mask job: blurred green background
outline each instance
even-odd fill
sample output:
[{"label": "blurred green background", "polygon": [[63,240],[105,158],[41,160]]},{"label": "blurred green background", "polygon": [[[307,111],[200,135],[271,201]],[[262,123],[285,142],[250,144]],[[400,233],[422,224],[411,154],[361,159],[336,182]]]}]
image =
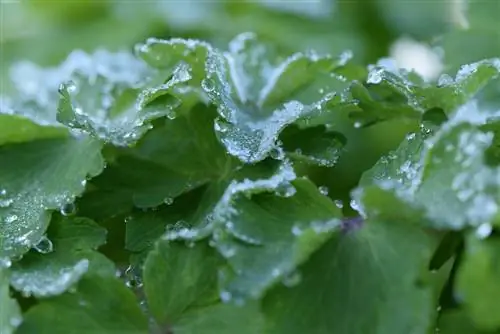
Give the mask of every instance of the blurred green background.
[{"label": "blurred green background", "polygon": [[[113,50],[132,50],[134,44],[152,36],[161,38],[178,37],[203,39],[223,48],[238,33],[252,31],[276,44],[285,55],[293,52],[312,48],[320,52],[338,54],[348,49],[353,51],[356,62],[365,65],[376,63],[381,57],[396,56],[399,66],[422,67],[419,71],[429,71],[427,62],[438,62],[430,80],[435,79],[440,72],[452,73],[462,64],[500,55],[500,0],[308,0],[304,1],[256,0],[209,1],[199,0],[141,1],[72,0],[30,1],[1,0],[1,51],[1,94],[10,95],[14,89],[9,76],[9,69],[14,63],[27,60],[43,66],[56,66],[74,49],[82,49],[90,52],[98,48]],[[334,169],[318,168],[311,173],[317,184],[326,184],[335,192],[332,197],[346,199],[349,190],[355,186],[360,174],[374,163],[381,154],[395,147],[406,133],[416,128],[417,124],[400,121],[385,123],[362,129],[356,129],[345,119],[345,130],[348,140],[347,150]]]}]

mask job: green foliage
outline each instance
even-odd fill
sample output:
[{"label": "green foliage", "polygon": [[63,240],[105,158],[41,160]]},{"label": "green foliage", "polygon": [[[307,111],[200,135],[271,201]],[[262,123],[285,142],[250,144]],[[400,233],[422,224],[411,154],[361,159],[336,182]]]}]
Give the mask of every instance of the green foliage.
[{"label": "green foliage", "polygon": [[[324,1],[311,3],[259,1],[189,3],[151,2],[76,2],[62,3],[35,1],[2,5],[0,120],[0,333],[65,333],[274,334],[499,333],[500,273],[498,267],[500,212],[500,56],[495,1],[446,1],[402,3],[398,1]],[[404,56],[393,41],[405,35],[423,42]],[[423,63],[404,66],[411,58],[429,59]]]}]

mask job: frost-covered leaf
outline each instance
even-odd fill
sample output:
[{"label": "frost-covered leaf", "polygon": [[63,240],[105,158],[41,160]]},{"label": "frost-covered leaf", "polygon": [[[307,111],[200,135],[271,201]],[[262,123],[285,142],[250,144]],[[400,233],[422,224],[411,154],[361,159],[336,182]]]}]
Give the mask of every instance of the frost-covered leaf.
[{"label": "frost-covered leaf", "polygon": [[10,334],[14,333],[15,329],[21,324],[22,318],[21,314],[21,310],[16,300],[10,296],[9,285],[9,272],[0,267],[0,333]]},{"label": "frost-covered leaf", "polygon": [[79,137],[53,138],[2,146],[0,150],[0,193],[1,200],[0,204],[0,258],[11,257],[21,255],[38,242],[44,233],[50,218],[50,210],[58,210],[84,191],[86,178],[99,174],[103,167],[103,160],[101,154],[101,144],[86,136]]},{"label": "frost-covered leaf", "polygon": [[488,83],[500,76],[500,59],[494,58],[462,66],[454,78],[445,74],[441,76],[437,84],[424,82],[413,73],[399,70],[384,63],[370,67],[366,86],[356,83],[351,86],[350,92],[359,110],[351,112],[351,116],[362,124],[369,124],[394,118],[403,117],[417,119],[427,111],[437,107],[447,114],[451,114],[459,107],[473,99]]},{"label": "frost-covered leaf", "polygon": [[264,333],[264,319],[260,311],[259,302],[248,302],[241,306],[225,304],[219,304],[211,306],[194,309],[188,312],[171,327],[172,333],[187,334],[194,334],[198,333],[209,334],[229,334],[236,333],[247,334]]},{"label": "frost-covered leaf", "polygon": [[77,291],[73,293],[66,293],[60,296],[42,301],[25,312],[24,321],[16,333],[54,333],[58,334],[69,333],[81,334],[96,333],[148,333],[148,320],[142,312],[132,292],[115,277],[108,277],[93,276],[82,279],[77,287]]},{"label": "frost-covered leaf", "polygon": [[500,288],[498,285],[498,280],[500,276],[500,271],[498,267],[500,244],[500,240],[493,238],[482,240],[484,237],[479,229],[474,233],[470,233],[466,240],[464,260],[459,269],[457,280],[455,288],[455,293],[459,301],[463,303],[469,317],[478,328],[486,330],[493,330],[498,328],[500,324],[500,316],[494,311],[498,308],[500,297]]},{"label": "frost-covered leaf", "polygon": [[431,289],[423,284],[423,273],[427,266],[431,255],[430,242],[422,230],[404,223],[392,222],[369,221],[361,228],[346,234],[338,234],[311,257],[309,261],[297,269],[297,286],[284,286],[273,289],[264,300],[264,312],[267,322],[266,332],[276,334],[315,333],[427,333],[432,320],[433,310]]},{"label": "frost-covered leaf", "polygon": [[[362,183],[375,182],[377,186],[386,191],[392,192],[407,206],[406,211],[413,211],[415,217],[421,217],[433,226],[438,228],[461,229],[467,226],[488,226],[497,222],[498,206],[497,192],[500,185],[499,180],[500,171],[497,167],[488,165],[485,153],[492,144],[493,134],[483,130],[486,120],[494,114],[481,112],[475,104],[467,104],[460,109],[441,129],[422,142],[422,138],[413,139],[414,145],[407,139],[388,163],[386,157],[364,176]],[[388,206],[380,210],[391,210]]]},{"label": "frost-covered leaf", "polygon": [[157,206],[171,200],[186,192],[223,176],[231,165],[231,160],[216,138],[213,129],[214,110],[200,104],[189,112],[160,124],[153,130],[146,134],[136,147],[126,150],[112,163],[108,167],[100,177],[95,180],[95,184],[103,190],[108,191],[114,189],[130,195],[136,206],[144,208]]},{"label": "frost-covered leaf", "polygon": [[90,220],[83,218],[66,218],[62,219],[53,219],[49,228],[48,237],[43,237],[35,247],[33,251],[25,255],[21,261],[17,262],[12,266],[11,285],[17,290],[28,296],[33,295],[37,297],[48,297],[61,294],[76,284],[87,272],[97,274],[113,276],[115,272],[113,264],[99,253],[90,251],[105,243],[106,231]]},{"label": "frost-covered leaf", "polygon": [[304,179],[297,179],[284,188],[267,189],[249,188],[253,185],[249,182],[247,191],[236,192],[237,186],[245,183],[230,185],[225,194],[234,193],[226,203],[221,201],[215,210],[217,223],[212,238],[212,243],[228,262],[234,272],[223,278],[224,297],[228,300],[233,299],[237,301],[242,298],[258,298],[271,286],[291,273],[331,236],[332,232],[340,230],[340,210],[309,181]]},{"label": "frost-covered leaf", "polygon": [[151,128],[150,122],[155,119],[170,115],[174,112],[173,108],[179,105],[178,99],[168,94],[175,86],[190,80],[189,67],[185,65],[175,68],[170,79],[163,83],[168,77],[168,73],[159,74],[148,68],[146,64],[127,53],[120,53],[112,54],[103,51],[99,51],[92,55],[83,55],[79,65],[74,68],[66,82],[59,89],[61,96],[58,107],[57,120],[73,128],[82,129],[103,140],[119,146],[125,146],[134,142]]},{"label": "frost-covered leaf", "polygon": [[238,35],[230,44],[228,53],[209,52],[206,69],[207,75],[202,84],[211,101],[218,107],[220,118],[216,124],[216,131],[221,141],[226,147],[229,153],[243,161],[253,163],[264,159],[276,145],[276,141],[281,131],[287,126],[320,107],[326,101],[334,98],[336,93],[341,93],[347,86],[346,80],[335,73],[336,69],[346,64],[350,57],[347,53],[337,59],[329,56],[320,56],[312,52],[295,54],[280,62],[265,45],[260,43],[252,33]]},{"label": "frost-covered leaf", "polygon": [[208,304],[218,299],[217,289],[218,267],[221,263],[220,257],[213,248],[209,247],[205,242],[193,243],[160,240],[149,254],[144,267],[144,276],[145,292],[147,297],[149,309],[161,326],[175,324],[185,311],[198,305]]},{"label": "frost-covered leaf", "polygon": [[283,143],[283,148],[289,157],[295,160],[302,161],[310,164],[330,167],[334,166],[343,152],[346,142],[346,138],[341,134],[334,131],[330,131],[324,126],[318,126],[300,130],[296,127],[290,126],[281,133],[280,139]]}]

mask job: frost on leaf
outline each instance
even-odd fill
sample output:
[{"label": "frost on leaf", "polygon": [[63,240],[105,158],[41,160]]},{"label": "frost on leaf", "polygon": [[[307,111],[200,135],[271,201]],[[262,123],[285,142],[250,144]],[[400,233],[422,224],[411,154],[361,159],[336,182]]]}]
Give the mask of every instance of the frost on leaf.
[{"label": "frost on leaf", "polygon": [[[98,51],[92,55],[81,54],[77,65],[73,65],[65,81],[59,88],[60,98],[58,106],[57,120],[70,127],[83,130],[105,141],[118,146],[126,146],[136,141],[148,130],[153,127],[149,124],[152,120],[172,114],[180,102],[175,96],[169,94],[175,86],[191,79],[190,67],[184,63],[166,74],[150,69],[147,64],[127,53],[110,53],[103,51]],[[61,67],[69,67],[68,63],[73,64],[74,60],[70,57]]]},{"label": "frost on leaf", "polygon": [[84,191],[86,178],[95,176],[103,170],[103,159],[101,155],[101,144],[83,134],[81,137],[50,138],[11,145],[5,145],[0,147],[0,214],[0,258],[20,256],[38,242],[43,235],[50,219],[51,211],[58,210],[64,205],[72,201]]},{"label": "frost on leaf", "polygon": [[320,56],[313,52],[297,53],[280,62],[264,44],[259,43],[253,34],[248,33],[237,36],[231,43],[227,52],[209,52],[206,67],[206,76],[201,85],[211,100],[218,108],[220,118],[215,125],[215,129],[221,141],[230,153],[244,162],[254,163],[264,159],[275,147],[279,135],[284,128],[322,107],[326,102],[333,99],[336,93],[342,92],[346,84],[333,72],[337,68],[344,65],[350,57],[333,58],[329,56]]},{"label": "frost on leaf", "polygon": [[427,111],[434,108],[442,110],[448,115],[452,114],[457,108],[473,99],[489,83],[500,76],[500,59],[495,58],[462,66],[454,78],[446,74],[441,75],[437,83],[426,83],[415,73],[396,68],[390,61],[383,59],[376,65],[370,66],[366,84],[355,83],[351,86],[350,93],[357,110],[351,111],[351,117],[356,121],[366,125],[381,121],[402,117],[418,119]]},{"label": "frost on leaf", "polygon": [[100,254],[91,250],[105,243],[106,231],[95,223],[85,218],[64,218],[52,220],[48,233],[48,237],[43,236],[39,243],[44,241],[50,243],[51,247],[45,251],[35,247],[33,251],[27,254],[19,261],[14,263],[11,268],[12,272],[10,282],[13,288],[21,292],[24,296],[47,297],[61,294],[76,284],[87,272],[114,275],[114,266]]},{"label": "frost on leaf", "polygon": [[[392,156],[382,158],[373,169],[364,175],[362,185],[374,184],[385,192],[392,192],[398,199],[407,205],[407,210],[417,210],[423,218],[436,228],[462,229],[467,226],[477,227],[495,223],[499,210],[497,193],[500,186],[500,167],[489,165],[486,160],[486,153],[493,141],[493,134],[483,129],[489,117],[497,114],[479,111],[476,104],[470,103],[460,108],[449,121],[444,124],[440,130],[427,138],[407,139]],[[486,128],[497,128],[497,123],[491,121]],[[379,211],[387,211],[391,208],[385,207]],[[393,160],[387,164],[387,159]],[[412,139],[415,144],[411,145]]]},{"label": "frost on leaf", "polygon": [[259,298],[269,287],[291,275],[295,268],[335,232],[341,230],[340,211],[330,199],[323,195],[315,185],[303,178],[297,179],[290,166],[283,164],[270,173],[273,169],[256,171],[260,167],[254,167],[241,174],[248,177],[237,178],[229,184],[210,212],[211,219],[203,226],[192,229],[184,229],[168,232],[163,238],[170,240],[196,240],[206,236],[210,236],[210,243],[227,261],[231,269],[223,272],[220,278],[226,301],[236,302],[249,298]]}]

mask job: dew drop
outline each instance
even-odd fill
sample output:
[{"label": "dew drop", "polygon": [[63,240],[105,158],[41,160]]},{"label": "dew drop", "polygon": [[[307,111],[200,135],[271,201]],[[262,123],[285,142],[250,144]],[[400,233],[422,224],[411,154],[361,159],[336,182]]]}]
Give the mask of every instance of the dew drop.
[{"label": "dew drop", "polygon": [[70,216],[75,214],[76,212],[76,205],[73,203],[67,203],[63,205],[62,205],[60,209],[60,213],[64,216]]},{"label": "dew drop", "polygon": [[269,152],[270,157],[276,160],[282,160],[284,157],[284,152],[280,147],[276,146],[275,145]]},{"label": "dew drop", "polygon": [[166,197],[163,201],[166,205],[172,205],[174,201],[174,198],[170,197]]},{"label": "dew drop", "polygon": [[327,196],[329,192],[329,191],[328,187],[324,186],[320,186],[318,189],[321,194],[325,196]]},{"label": "dew drop", "polygon": [[135,269],[131,264],[125,271],[124,275],[125,279],[125,283],[127,287],[134,289],[137,289],[142,287],[143,285],[141,277],[137,274]]},{"label": "dew drop", "polygon": [[1,207],[5,208],[10,206],[13,202],[13,199],[0,199],[0,207]]},{"label": "dew drop", "polygon": [[220,118],[217,118],[214,123],[214,127],[216,131],[223,133],[227,132],[229,130],[229,126],[225,121]]},{"label": "dew drop", "polygon": [[476,236],[480,239],[484,239],[490,236],[493,230],[492,225],[487,223],[482,223],[476,230]]},{"label": "dew drop", "polygon": [[221,301],[225,303],[231,302],[232,296],[231,292],[227,291],[221,291],[220,296]]},{"label": "dew drop", "polygon": [[336,206],[336,207],[341,209],[341,207],[342,209],[344,205],[342,200],[335,200],[334,203]]},{"label": "dew drop", "polygon": [[0,196],[6,196],[7,194],[7,193],[6,189],[2,189],[1,191],[0,189]]},{"label": "dew drop", "polygon": [[303,232],[301,228],[299,226],[295,225],[292,227],[292,231],[291,231],[294,236],[300,236]]},{"label": "dew drop", "polygon": [[42,236],[41,238],[35,246],[33,246],[33,250],[34,249],[40,253],[45,254],[49,253],[53,251],[53,245],[51,241],[46,237],[48,236]]},{"label": "dew drop", "polygon": [[6,223],[12,223],[18,220],[18,216],[16,215],[10,215],[6,217],[5,220]]},{"label": "dew drop", "polygon": [[275,193],[279,196],[284,197],[286,198],[291,197],[297,193],[296,188],[292,185],[288,183],[287,184],[283,184],[278,186],[276,189]]},{"label": "dew drop", "polygon": [[175,111],[174,110],[170,110],[166,113],[168,114],[166,115],[168,119],[173,120],[177,117],[177,115]]},{"label": "dew drop", "polygon": [[213,80],[208,78],[206,78],[202,80],[201,84],[203,89],[207,92],[212,92],[215,88],[215,84]]},{"label": "dew drop", "polygon": [[126,217],[125,217],[124,221],[125,223],[129,223],[132,219],[132,216],[128,216]]},{"label": "dew drop", "polygon": [[8,258],[0,258],[0,268],[9,268],[12,264],[11,260]]}]

